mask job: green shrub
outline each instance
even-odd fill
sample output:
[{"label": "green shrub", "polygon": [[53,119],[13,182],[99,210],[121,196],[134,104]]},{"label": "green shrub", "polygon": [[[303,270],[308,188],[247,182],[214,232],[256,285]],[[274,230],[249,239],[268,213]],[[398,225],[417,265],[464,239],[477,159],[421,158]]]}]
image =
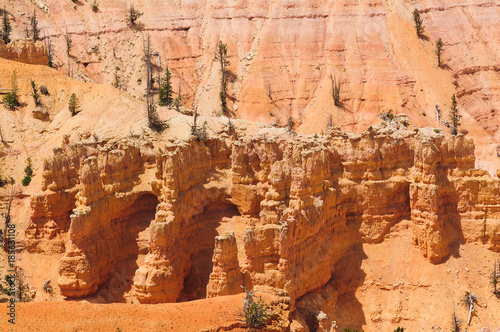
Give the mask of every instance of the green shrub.
[{"label": "green shrub", "polygon": [[30,184],[31,180],[31,176],[27,175],[23,178],[22,182],[23,186],[28,186]]},{"label": "green shrub", "polygon": [[99,11],[99,6],[96,0],[94,0],[94,1],[91,6],[92,6],[92,10],[95,14],[96,13]]},{"label": "green shrub", "polygon": [[18,99],[16,95],[11,92],[7,93],[3,98],[3,102],[7,105],[6,106],[12,109],[16,109],[15,108],[20,106],[19,100]]},{"label": "green shrub", "polygon": [[264,326],[267,322],[271,315],[266,311],[268,311],[268,307],[260,297],[259,301],[251,305],[245,313],[245,320],[249,327],[254,328],[258,328]]},{"label": "green shrub", "polygon": [[33,171],[31,166],[29,163],[25,168],[25,173],[27,176],[31,176],[33,175]]},{"label": "green shrub", "polygon": [[440,129],[434,129],[435,134],[436,133],[440,133]]}]

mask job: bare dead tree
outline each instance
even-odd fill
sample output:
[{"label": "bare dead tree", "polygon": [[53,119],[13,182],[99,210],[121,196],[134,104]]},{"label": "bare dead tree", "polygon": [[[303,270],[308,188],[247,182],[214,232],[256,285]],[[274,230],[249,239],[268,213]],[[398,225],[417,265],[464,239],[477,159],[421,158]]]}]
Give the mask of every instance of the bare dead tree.
[{"label": "bare dead tree", "polygon": [[73,45],[73,43],[71,37],[70,37],[66,26],[65,40],[67,57],[68,65],[68,76],[72,76],[70,74],[70,54],[71,48]]},{"label": "bare dead tree", "polygon": [[179,86],[177,96],[174,101],[174,105],[176,109],[177,112],[180,112],[180,107],[182,106],[182,102],[181,87],[182,81],[179,81]]},{"label": "bare dead tree", "polygon": [[49,36],[45,38],[44,37],[44,41],[46,46],[47,51],[48,63],[47,65],[52,68],[54,67],[53,60],[53,54],[51,37]]},{"label": "bare dead tree", "polygon": [[332,128],[333,128],[334,125],[333,120],[333,115],[331,114],[329,114],[327,122],[327,129]]},{"label": "bare dead tree", "polygon": [[247,286],[241,286],[240,284],[240,287],[244,289],[246,294],[246,295],[243,301],[243,308],[244,312],[247,312],[251,307],[255,305],[255,301],[253,297],[255,297],[255,295],[254,294],[259,290],[256,288],[249,290],[245,287]]},{"label": "bare dead tree", "polygon": [[341,87],[340,79],[337,83],[336,74],[332,75],[334,76],[330,75],[331,81],[332,98],[334,101],[335,106],[339,107],[341,106],[340,97],[340,85]]},{"label": "bare dead tree", "polygon": [[465,294],[463,300],[462,298],[462,303],[469,308],[469,313],[467,325],[471,326],[470,325],[471,319],[473,314],[476,310],[475,307],[475,303],[476,303],[478,299],[475,295],[474,293],[471,293],[467,291]]},{"label": "bare dead tree", "polygon": [[460,326],[461,322],[456,315],[454,307],[453,308],[451,320],[451,331],[454,332],[460,332]]},{"label": "bare dead tree", "polygon": [[50,286],[51,278],[49,278],[43,285],[43,290],[47,293],[51,294],[53,290],[51,284]]}]

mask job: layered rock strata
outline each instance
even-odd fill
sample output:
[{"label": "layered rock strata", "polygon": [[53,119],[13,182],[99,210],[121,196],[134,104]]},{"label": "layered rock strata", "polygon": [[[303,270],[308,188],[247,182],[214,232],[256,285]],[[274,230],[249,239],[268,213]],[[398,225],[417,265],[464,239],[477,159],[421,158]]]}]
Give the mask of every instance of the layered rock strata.
[{"label": "layered rock strata", "polygon": [[[299,136],[281,129],[264,127],[258,135],[246,136],[244,132],[225,134],[203,141],[191,140],[187,142],[175,140],[153,143],[130,138],[105,143],[73,143],[57,149],[47,160],[44,175],[44,191],[32,198],[32,220],[26,234],[29,251],[50,251],[60,235],[67,231],[70,239],[64,248],[65,256],[61,259],[59,284],[62,294],[69,297],[79,297],[92,294],[105,282],[117,261],[146,254],[135,271],[133,282],[136,296],[142,303],[172,302],[241,292],[240,283],[249,287],[263,285],[284,289],[294,300],[326,284],[335,272],[335,266],[354,245],[382,242],[393,225],[403,219],[411,219],[415,244],[432,263],[440,262],[450,254],[450,244],[467,241],[484,243],[489,249],[500,252],[500,180],[474,168],[474,147],[472,140],[462,135],[447,138],[431,129],[411,129],[408,118],[401,116],[355,136],[332,128],[323,137]],[[44,202],[57,201],[59,196],[61,204],[56,207]],[[151,220],[135,217],[150,212]],[[46,230],[54,223],[58,226],[52,234]],[[144,236],[149,236],[148,249],[144,248]],[[221,232],[230,228],[234,233]],[[65,194],[74,198],[64,200]],[[65,213],[72,210],[70,219]]]}]

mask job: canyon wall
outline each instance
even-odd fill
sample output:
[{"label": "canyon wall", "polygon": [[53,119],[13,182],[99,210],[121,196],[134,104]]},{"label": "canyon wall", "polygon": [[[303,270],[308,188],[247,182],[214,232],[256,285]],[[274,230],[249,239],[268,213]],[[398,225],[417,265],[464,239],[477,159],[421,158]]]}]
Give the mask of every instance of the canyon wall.
[{"label": "canyon wall", "polygon": [[[92,11],[91,2],[62,2],[58,0],[30,1],[14,1],[9,8],[13,27],[13,39],[24,39],[25,30],[34,9],[37,14],[43,39],[51,37],[54,48],[55,62],[61,72],[66,73],[69,60],[74,77],[82,80],[110,84],[118,77],[120,89],[139,97],[144,96],[143,37],[150,34],[152,49],[159,54],[153,57],[154,65],[169,66],[173,74],[173,84],[175,92],[182,85],[181,93],[187,106],[196,101],[202,114],[209,115],[219,111],[220,74],[218,64],[214,60],[215,48],[219,40],[227,43],[231,75],[228,89],[230,111],[252,121],[285,123],[290,114],[294,117],[301,132],[312,133],[324,130],[328,115],[332,113],[336,124],[350,131],[360,132],[378,121],[377,112],[390,109],[408,114],[419,126],[438,126],[434,104],[440,105],[442,119],[447,119],[452,94],[456,94],[464,117],[465,128],[484,145],[500,142],[500,103],[499,54],[500,16],[498,2],[491,0],[472,1],[464,0],[443,1],[377,0],[355,2],[348,0],[311,1],[285,0],[249,0],[234,2],[208,1],[162,1],[144,0],[134,5],[143,13],[136,28],[127,25],[128,0],[111,0],[99,3],[97,12]],[[331,95],[331,74],[341,82],[341,107],[334,107]],[[425,26],[424,36],[420,40],[415,33],[412,15],[414,8],[419,10]],[[438,67],[434,51],[436,42],[440,37],[444,43],[443,66]],[[66,32],[73,42],[69,58],[66,54]]]},{"label": "canyon wall", "polygon": [[46,48],[41,45],[41,43],[35,44],[32,42],[17,42],[6,44],[0,39],[0,57],[6,59],[28,64],[43,65],[48,65],[48,56]]},{"label": "canyon wall", "polygon": [[474,169],[474,147],[472,140],[463,135],[447,138],[441,133],[428,128],[417,129],[402,115],[357,135],[331,128],[322,136],[303,136],[265,125],[258,134],[248,135],[242,130],[226,130],[204,141],[171,139],[158,141],[133,136],[97,143],[92,136],[78,142],[67,142],[45,161],[42,192],[32,197],[31,221],[26,233],[26,248],[31,252],[66,252],[60,263],[58,284],[64,297],[82,297],[93,294],[107,279],[116,264],[126,260],[133,279],[130,285],[141,303],[175,302],[242,292],[240,285],[250,287],[264,285],[282,289],[293,301],[326,284],[336,272],[335,265],[347,257],[349,249],[360,244],[381,242],[395,224],[403,220],[411,220],[415,246],[433,263],[442,262],[450,253],[452,243],[478,242],[500,253],[500,180],[489,176],[487,172]]}]

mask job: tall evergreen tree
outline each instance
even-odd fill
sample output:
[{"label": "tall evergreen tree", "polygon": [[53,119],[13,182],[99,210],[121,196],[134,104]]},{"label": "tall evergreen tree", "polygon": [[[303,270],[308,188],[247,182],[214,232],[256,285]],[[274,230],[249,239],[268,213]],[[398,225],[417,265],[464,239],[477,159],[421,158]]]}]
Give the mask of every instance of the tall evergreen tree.
[{"label": "tall evergreen tree", "polygon": [[417,35],[419,38],[423,36],[422,35],[424,30],[423,22],[422,20],[419,12],[418,9],[415,9],[413,13],[413,17],[415,25]]},{"label": "tall evergreen tree", "polygon": [[458,133],[458,129],[461,125],[460,120],[462,116],[459,114],[458,105],[455,94],[453,94],[452,99],[452,104],[450,110],[450,115],[451,127],[450,127],[452,135],[457,135]]},{"label": "tall evergreen tree", "polygon": [[4,6],[1,25],[2,25],[1,37],[5,44],[8,44],[10,41],[10,34],[12,29],[10,24],[10,20],[6,10],[5,6]]},{"label": "tall evergreen tree", "polygon": [[219,41],[216,51],[215,59],[220,63],[221,67],[221,90],[219,95],[221,103],[221,108],[224,113],[228,111],[227,106],[227,91],[228,75],[228,71],[227,66],[229,65],[229,61],[227,59],[227,44],[222,43],[222,41]]},{"label": "tall evergreen tree", "polygon": [[33,15],[31,18],[30,22],[32,33],[33,42],[35,42],[39,40],[40,30],[38,27],[38,21],[36,17],[36,12],[34,9]]},{"label": "tall evergreen tree", "polygon": [[441,64],[441,59],[442,53],[443,43],[441,38],[439,38],[439,39],[436,43],[436,48],[435,53],[437,57],[438,62],[438,66],[441,67],[442,63]]},{"label": "tall evergreen tree", "polygon": [[170,106],[173,102],[172,94],[171,73],[168,67],[166,67],[164,75],[164,78],[159,89],[159,105],[162,106]]}]

